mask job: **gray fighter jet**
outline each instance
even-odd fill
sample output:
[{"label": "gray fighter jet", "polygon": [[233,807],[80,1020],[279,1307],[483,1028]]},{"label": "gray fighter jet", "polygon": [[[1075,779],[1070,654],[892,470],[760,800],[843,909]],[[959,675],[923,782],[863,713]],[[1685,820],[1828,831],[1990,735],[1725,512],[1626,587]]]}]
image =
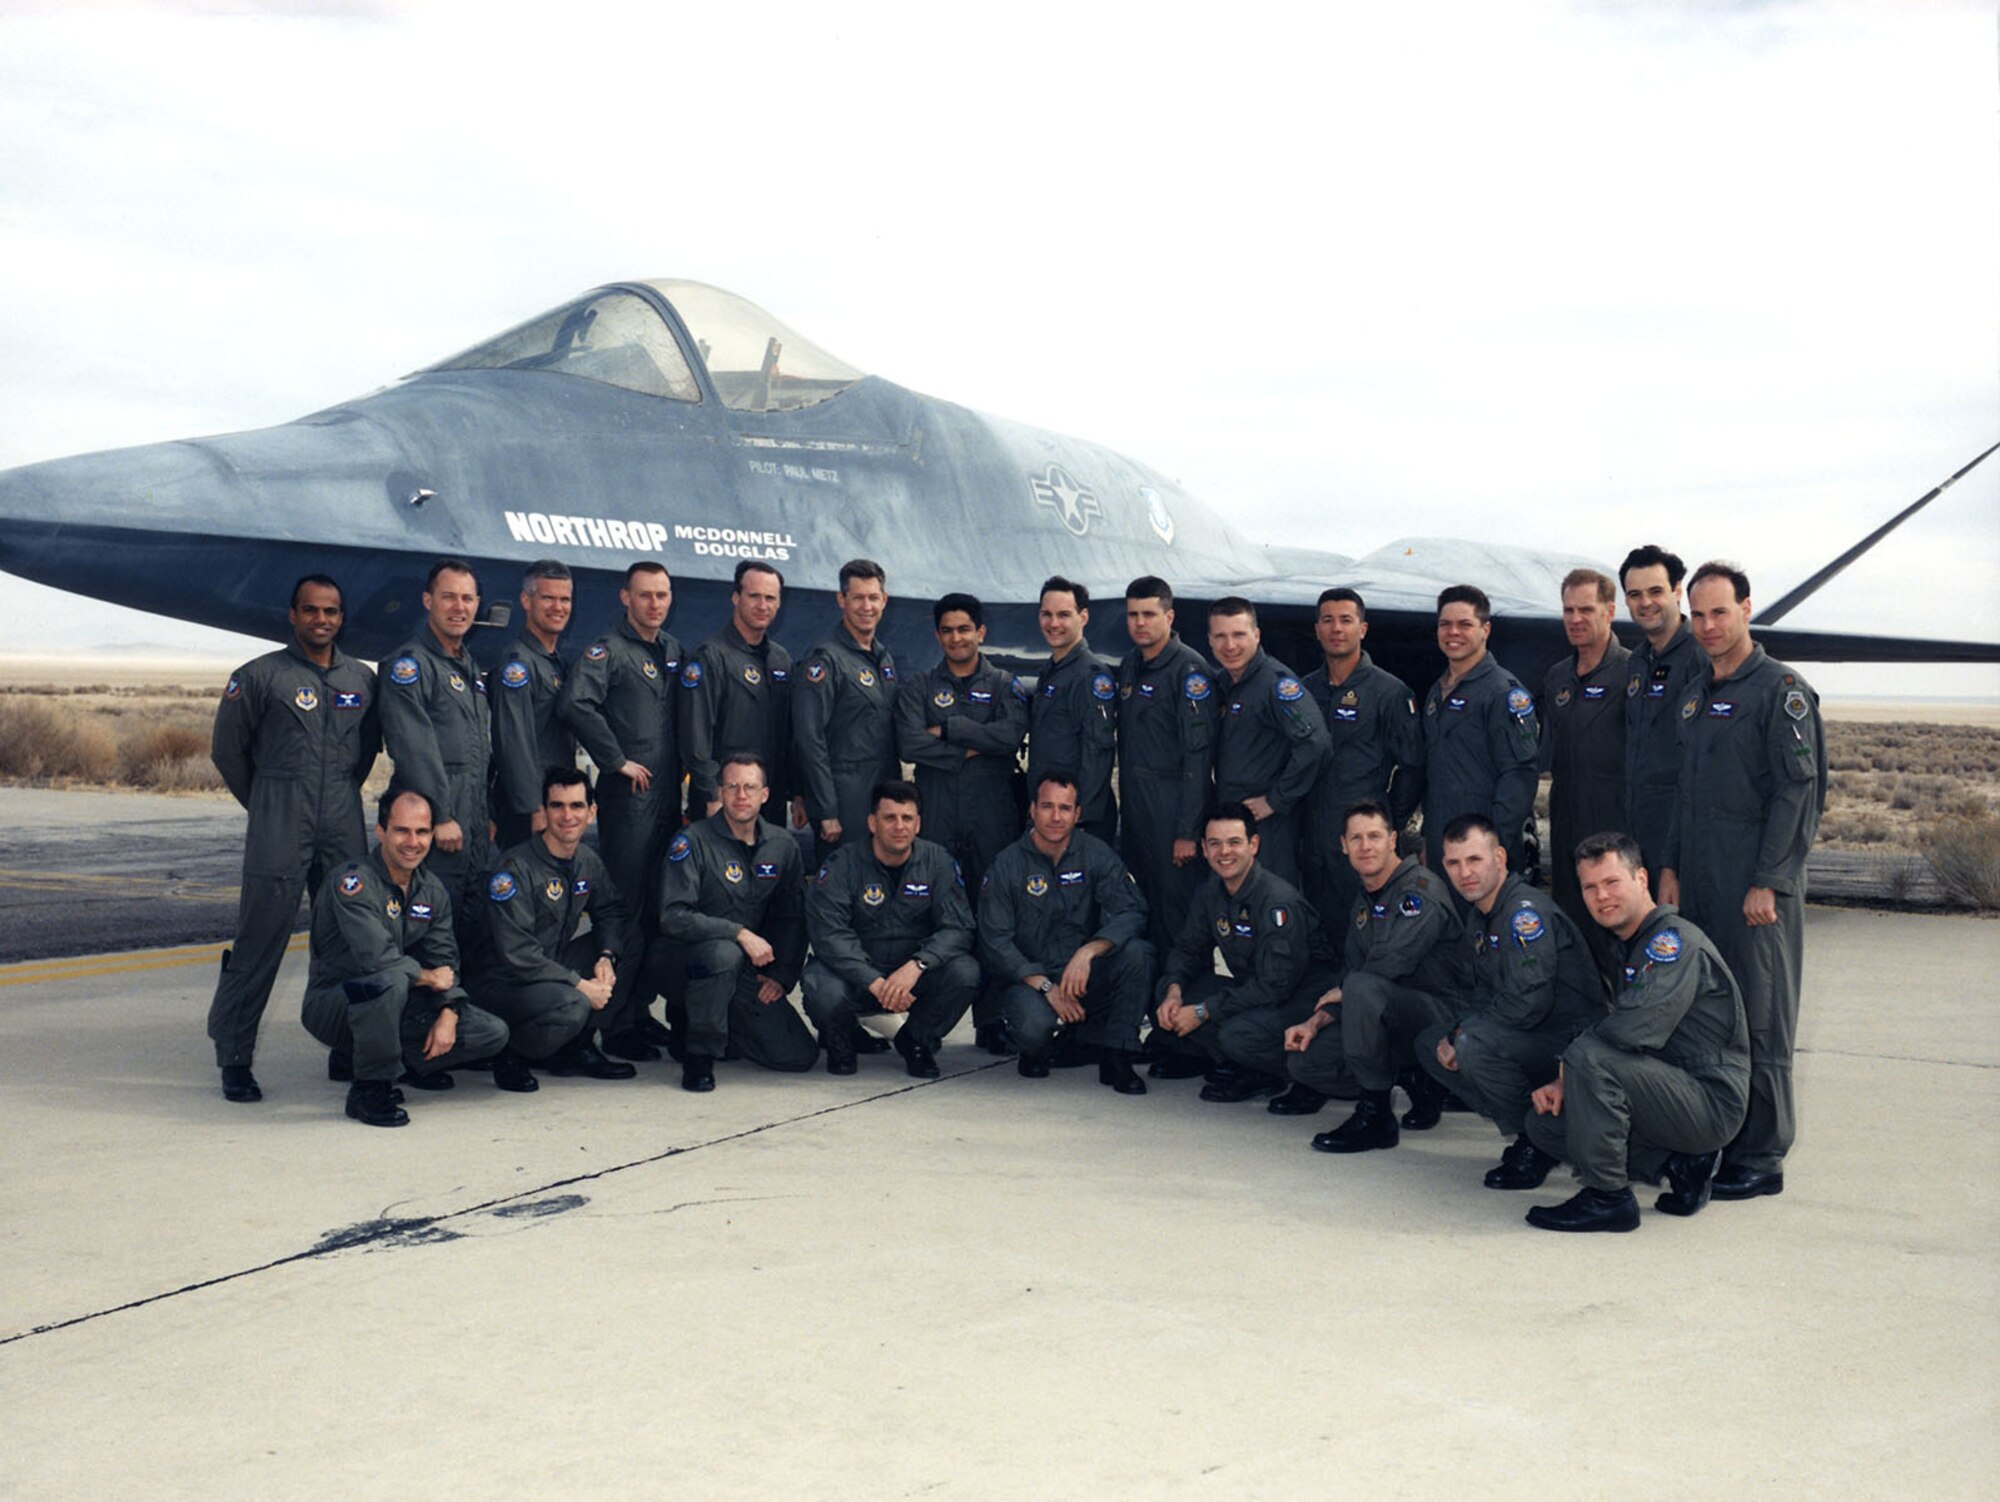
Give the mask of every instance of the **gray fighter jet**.
[{"label": "gray fighter jet", "polygon": [[[65,590],[265,638],[281,637],[291,582],[304,572],[332,573],[346,587],[348,650],[375,658],[411,634],[427,564],[441,553],[468,557],[481,569],[487,628],[506,626],[520,565],[550,555],[578,570],[576,635],[601,631],[617,614],[615,583],[635,557],[661,558],[677,579],[676,620],[699,636],[726,615],[732,570],[741,557],[770,560],[788,581],[781,638],[822,632],[840,563],[857,555],[881,559],[905,608],[890,613],[888,639],[911,662],[932,657],[927,601],[965,589],[988,601],[993,648],[1024,659],[1042,652],[1034,615],[1040,581],[1061,572],[1110,598],[1141,573],[1167,577],[1193,612],[1225,593],[1251,596],[1265,613],[1267,645],[1287,661],[1312,661],[1310,622],[1318,591],[1335,582],[1359,588],[1370,602],[1371,650],[1419,682],[1434,674],[1433,599],[1445,584],[1478,583],[1497,607],[1495,648],[1526,673],[1565,651],[1554,607],[1562,574],[1585,559],[1448,539],[1402,538],[1362,558],[1254,543],[1154,469],[1097,445],[976,413],[856,370],[739,297],[693,281],[651,280],[611,284],[366,396],[270,429],[110,451],[0,473],[0,568]],[[1999,661],[2000,645],[1773,631],[1760,638],[1784,659]],[[1101,610],[1092,637],[1100,651],[1123,650],[1122,609]],[[473,634],[474,651],[497,652],[507,633],[490,628]]]}]

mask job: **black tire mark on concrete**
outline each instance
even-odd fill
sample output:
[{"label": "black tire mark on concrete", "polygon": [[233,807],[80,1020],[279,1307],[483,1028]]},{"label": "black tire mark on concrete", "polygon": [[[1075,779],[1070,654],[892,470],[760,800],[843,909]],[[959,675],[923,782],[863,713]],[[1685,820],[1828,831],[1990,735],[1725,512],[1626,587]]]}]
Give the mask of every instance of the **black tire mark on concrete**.
[{"label": "black tire mark on concrete", "polygon": [[[1012,1060],[998,1059],[931,1080],[917,1080],[852,1101],[840,1102],[607,1167],[573,1175],[435,1216],[379,1218],[328,1233],[307,1249],[175,1288],[0,1337],[0,1348],[296,1264],[359,1249],[437,1244],[463,1237],[446,1223],[485,1213],[516,1218],[559,1213],[530,1204],[544,1196],[693,1153],[888,1100],[1000,1067]],[[558,1194],[557,1198],[584,1202],[585,1196]]]}]

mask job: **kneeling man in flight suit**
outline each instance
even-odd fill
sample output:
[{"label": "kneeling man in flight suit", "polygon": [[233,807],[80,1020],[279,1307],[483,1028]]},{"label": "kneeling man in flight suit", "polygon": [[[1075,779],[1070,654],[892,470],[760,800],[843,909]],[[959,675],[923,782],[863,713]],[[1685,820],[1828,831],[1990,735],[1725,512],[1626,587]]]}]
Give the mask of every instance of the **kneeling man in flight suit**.
[{"label": "kneeling man in flight suit", "polygon": [[1580,887],[1593,915],[1623,946],[1622,984],[1610,1013],[1565,1048],[1557,1079],[1535,1091],[1526,1131],[1540,1151],[1573,1164],[1584,1187],[1563,1205],[1532,1207],[1525,1218],[1540,1229],[1577,1232],[1634,1230],[1640,1219],[1630,1180],[1657,1182],[1663,1171],[1671,1186],[1654,1207],[1672,1215],[1693,1215],[1707,1203],[1721,1150],[1734,1139],[1747,1113],[1751,1067],[1747,1016],[1737,984],[1712,941],[1670,905],[1653,903],[1639,845],[1624,833],[1587,837],[1576,850]]},{"label": "kneeling man in flight suit", "polygon": [[459,956],[447,886],[423,865],[431,849],[434,811],[427,795],[392,787],[378,802],[377,849],[337,871],[321,888],[313,904],[309,978],[301,1014],[305,1028],[330,1049],[329,1077],[350,1080],[345,1114],[369,1126],[398,1127],[408,1124],[397,1079],[428,1091],[451,1087],[450,1068],[491,1058],[507,1044],[508,1029],[503,1021],[473,1005],[458,984]]}]

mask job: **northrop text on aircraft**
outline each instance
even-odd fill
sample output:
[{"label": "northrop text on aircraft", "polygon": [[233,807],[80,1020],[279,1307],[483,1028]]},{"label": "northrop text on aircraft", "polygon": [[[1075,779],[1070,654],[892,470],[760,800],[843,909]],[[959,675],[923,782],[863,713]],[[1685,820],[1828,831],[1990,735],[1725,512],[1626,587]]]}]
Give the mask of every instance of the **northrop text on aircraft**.
[{"label": "northrop text on aircraft", "polygon": [[[520,566],[549,555],[579,571],[577,634],[605,629],[617,612],[614,582],[637,556],[659,557],[676,576],[678,622],[720,622],[738,559],[770,560],[786,576],[788,604],[777,634],[801,647],[824,627],[840,563],[858,555],[880,559],[901,602],[884,633],[912,662],[931,657],[927,601],[964,589],[988,602],[992,647],[1004,657],[1040,654],[1034,615],[1040,581],[1061,572],[1110,597],[1142,573],[1166,577],[1190,608],[1232,593],[1257,600],[1274,653],[1299,664],[1311,659],[1310,622],[1319,590],[1339,582],[1370,601],[1372,651],[1419,683],[1432,675],[1434,596],[1450,583],[1477,583],[1495,602],[1495,649],[1532,682],[1564,647],[1556,613],[1561,575],[1585,559],[1449,539],[1402,538],[1364,557],[1254,544],[1156,470],[1098,445],[994,418],[857,371],[738,296],[690,280],[615,282],[368,395],[269,429],[118,450],[20,467],[0,475],[0,568],[65,590],[269,639],[283,636],[290,585],[301,573],[330,572],[345,586],[348,650],[376,658],[412,634],[428,562],[449,553],[479,566],[487,602],[472,647],[487,656],[504,644]],[[1760,637],[1784,659],[1997,661],[2000,646],[1777,630]],[[1780,614],[1932,497],[1927,496],[1780,603]],[[1122,648],[1121,611],[1102,611],[1092,634],[1100,651]]]}]

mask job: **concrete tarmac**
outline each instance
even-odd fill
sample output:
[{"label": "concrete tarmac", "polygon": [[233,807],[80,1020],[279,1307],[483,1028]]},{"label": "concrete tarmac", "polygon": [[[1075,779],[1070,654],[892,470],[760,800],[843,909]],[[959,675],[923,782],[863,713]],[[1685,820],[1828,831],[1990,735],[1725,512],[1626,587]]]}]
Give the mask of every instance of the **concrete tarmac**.
[{"label": "concrete tarmac", "polygon": [[1799,1078],[1803,1129],[1783,1197],[1713,1206],[1691,1221],[1651,1213],[1633,1235],[1562,1237],[1526,1228],[1524,1209],[1571,1193],[1566,1173],[1535,1194],[1495,1194],[1478,1183],[1504,1143],[1465,1115],[1390,1152],[1333,1160],[1306,1147],[1341,1107],[1302,1122],[1196,1100],[1194,1081],[1120,1099],[1082,1069],[1027,1082],[954,1035],[938,1082],[910,1082],[892,1054],[845,1080],[722,1066],[714,1095],[688,1096],[665,1064],[628,1083],[546,1079],[534,1096],[501,1095],[477,1072],[443,1095],[410,1094],[411,1126],[391,1132],[351,1124],[297,1015],[305,960],[296,943],[264,1026],[257,1107],[222,1102],[202,1029],[216,947],[0,966],[0,1498],[308,1496],[446,1492],[464,1498],[1204,1498],[1990,1498],[2000,1484],[2000,981],[2000,923],[1813,908]]}]

